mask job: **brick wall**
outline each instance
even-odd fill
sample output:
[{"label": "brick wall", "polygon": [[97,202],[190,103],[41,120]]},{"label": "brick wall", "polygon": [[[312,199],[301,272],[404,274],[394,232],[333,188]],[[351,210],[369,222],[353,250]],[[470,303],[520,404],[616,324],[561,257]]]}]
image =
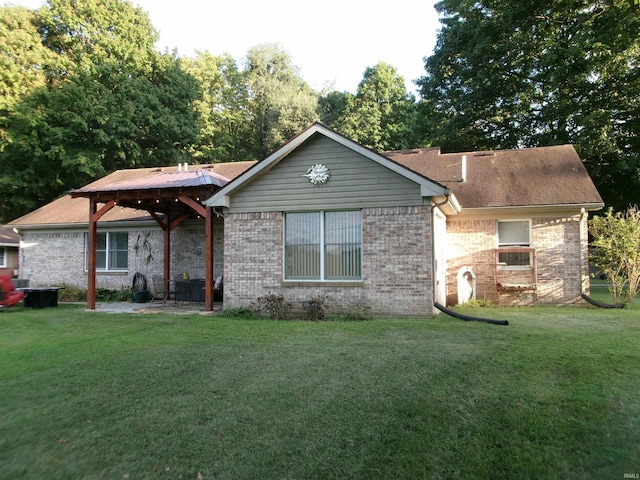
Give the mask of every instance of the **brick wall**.
[{"label": "brick wall", "polygon": [[301,308],[303,302],[321,294],[326,295],[330,313],[344,313],[351,307],[364,304],[371,308],[372,313],[380,315],[431,315],[433,311],[430,208],[420,207],[376,208],[363,210],[363,282],[283,282],[283,214],[279,212],[227,214],[225,218],[225,308],[249,306],[251,301],[270,293],[280,294],[297,308]]},{"label": "brick wall", "polygon": [[[586,215],[560,218],[536,218],[532,220],[532,247],[536,249],[537,265],[538,302],[550,304],[567,304],[581,301],[580,295],[588,286],[588,253],[587,220]],[[495,303],[498,301],[495,276],[496,220],[457,220],[453,219],[447,222],[448,260],[447,279],[448,303],[453,304],[457,303],[457,290],[456,275],[461,266],[471,266],[476,276],[476,298],[488,300]],[[526,292],[502,292],[500,304],[531,304],[532,295]],[[514,278],[513,282],[529,283],[526,278]]]},{"label": "brick wall", "polygon": [[[87,288],[87,273],[84,266],[85,258],[85,239],[86,229],[81,230],[52,232],[23,232],[23,242],[33,245],[23,250],[24,258],[20,275],[24,278],[30,279],[30,286],[47,286],[65,284]],[[122,289],[131,287],[133,274],[138,270],[146,276],[150,290],[153,275],[163,275],[164,234],[159,228],[128,229],[129,256],[127,272],[97,272],[97,288]],[[172,277],[187,272],[191,278],[204,278],[205,268],[205,244],[204,221],[185,224],[171,231],[171,255],[170,266]],[[223,221],[217,218],[214,225],[214,270],[216,276],[223,274]],[[148,239],[154,259],[148,264],[136,256],[133,249],[139,234],[142,242],[149,231]]]}]

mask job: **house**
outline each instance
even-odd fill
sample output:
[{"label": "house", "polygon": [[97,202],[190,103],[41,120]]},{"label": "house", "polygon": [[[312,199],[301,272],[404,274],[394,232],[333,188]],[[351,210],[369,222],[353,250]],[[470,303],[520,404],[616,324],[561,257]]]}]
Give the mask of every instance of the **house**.
[{"label": "house", "polygon": [[14,232],[12,228],[7,228],[0,224],[0,275],[9,275],[13,277],[17,277],[19,273],[19,260],[20,238],[18,234]]},{"label": "house", "polygon": [[[110,204],[97,223],[97,287],[124,287],[137,270],[149,275],[187,273],[194,278],[224,276],[224,308],[242,307],[259,297],[275,292],[297,306],[324,294],[332,311],[338,312],[366,304],[374,314],[433,316],[435,302],[454,304],[476,297],[504,305],[541,303],[566,304],[581,302],[581,293],[589,293],[587,213],[604,207],[602,201],[572,145],[512,150],[443,154],[436,148],[376,153],[316,123],[260,162],[190,166],[190,175],[216,175],[211,195],[197,200],[214,217],[206,221],[186,212],[172,220],[171,214],[154,212],[153,202],[164,202],[158,178],[180,179],[176,167],[118,171],[11,223],[33,247],[25,250],[24,273],[35,284],[68,283],[86,285],[89,203]],[[149,243],[155,259],[144,266],[135,255],[142,234]],[[175,193],[175,202],[194,205],[196,197]],[[162,260],[168,241],[171,249],[164,267]],[[162,227],[165,216],[170,215],[165,224],[178,225],[172,230]]]}]

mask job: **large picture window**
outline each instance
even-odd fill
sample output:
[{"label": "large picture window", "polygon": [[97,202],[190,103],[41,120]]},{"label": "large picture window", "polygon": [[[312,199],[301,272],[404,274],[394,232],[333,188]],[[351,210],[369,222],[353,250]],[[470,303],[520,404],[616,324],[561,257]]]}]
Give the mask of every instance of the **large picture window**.
[{"label": "large picture window", "polygon": [[362,216],[360,211],[339,211],[335,212],[321,212],[287,213],[285,219],[285,279],[298,280],[360,280],[362,276]]},{"label": "large picture window", "polygon": [[[498,244],[499,248],[510,247],[531,247],[531,229],[529,221],[498,221]],[[531,265],[531,256],[530,252],[503,252],[499,254],[499,263],[505,266],[514,266],[518,267]]]},{"label": "large picture window", "polygon": [[[97,234],[96,267],[97,271],[128,271],[128,232],[105,232]],[[85,269],[88,269],[88,234],[85,234]]]}]

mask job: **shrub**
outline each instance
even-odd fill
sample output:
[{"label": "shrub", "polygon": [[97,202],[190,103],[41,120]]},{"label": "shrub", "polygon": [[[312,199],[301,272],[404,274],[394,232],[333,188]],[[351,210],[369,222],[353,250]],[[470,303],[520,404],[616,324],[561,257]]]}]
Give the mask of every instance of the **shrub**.
[{"label": "shrub", "polygon": [[87,290],[84,288],[75,285],[65,284],[64,283],[59,286],[64,288],[58,292],[59,301],[64,302],[77,302],[86,301],[87,297]]},{"label": "shrub", "polygon": [[326,295],[322,294],[312,298],[310,301],[305,303],[304,307],[306,315],[308,320],[315,321],[322,321],[325,319],[325,315],[328,308]]},{"label": "shrub", "polygon": [[222,316],[229,318],[250,318],[254,317],[254,312],[250,308],[246,307],[238,307],[236,308],[224,309],[221,313]]},{"label": "shrub", "polygon": [[481,299],[471,299],[462,305],[465,307],[476,308],[489,308],[493,306],[493,304],[485,298]]},{"label": "shrub", "polygon": [[263,297],[258,297],[256,301],[251,301],[251,309],[254,314],[263,317],[280,320],[285,320],[289,318],[292,304],[286,302],[283,296],[270,293]]},{"label": "shrub", "polygon": [[371,320],[371,307],[367,305],[363,304],[357,304],[350,307],[347,312],[341,319],[344,321],[364,321]]}]

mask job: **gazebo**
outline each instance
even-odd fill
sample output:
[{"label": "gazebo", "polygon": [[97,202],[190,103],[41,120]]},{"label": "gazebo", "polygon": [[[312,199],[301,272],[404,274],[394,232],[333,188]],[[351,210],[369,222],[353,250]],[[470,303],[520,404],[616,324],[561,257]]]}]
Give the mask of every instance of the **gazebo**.
[{"label": "gazebo", "polygon": [[88,249],[88,276],[87,309],[95,309],[96,297],[97,221],[115,206],[132,208],[147,211],[164,232],[164,267],[163,271],[165,291],[169,291],[171,245],[170,240],[170,232],[189,218],[204,218],[205,224],[205,310],[213,311],[214,262],[214,219],[216,215],[212,207],[206,207],[202,203],[230,181],[229,179],[207,169],[189,170],[186,164],[176,172],[163,172],[135,179],[94,186],[90,185],[70,192],[72,198],[83,197],[89,199]]}]

